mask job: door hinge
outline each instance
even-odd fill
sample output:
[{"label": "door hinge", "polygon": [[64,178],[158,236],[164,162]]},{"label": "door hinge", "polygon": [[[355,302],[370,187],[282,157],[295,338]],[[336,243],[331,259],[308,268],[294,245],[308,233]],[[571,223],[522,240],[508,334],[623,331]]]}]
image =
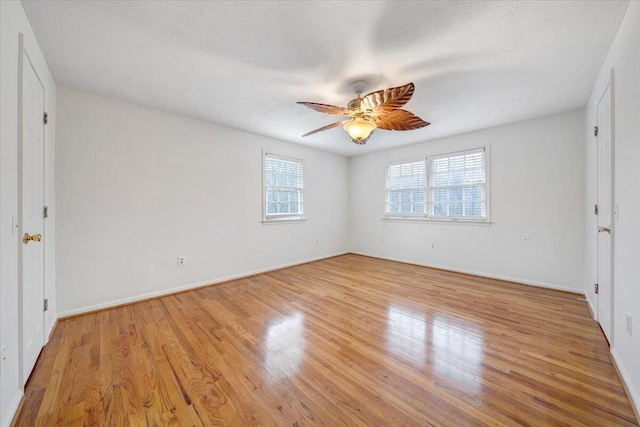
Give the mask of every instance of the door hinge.
[{"label": "door hinge", "polygon": [[595,294],[598,294],[599,292],[599,286],[596,282],[595,287]]},{"label": "door hinge", "polygon": [[42,311],[48,311],[48,299],[44,299],[44,310]]},{"label": "door hinge", "polygon": [[44,206],[43,209],[43,218],[47,218],[48,216],[48,206]]},{"label": "door hinge", "polygon": [[43,121],[44,125],[47,125],[48,123],[48,113],[46,112],[44,112]]},{"label": "door hinge", "polygon": [[595,126],[594,129],[594,136],[596,136],[597,138],[598,134],[598,126]]},{"label": "door hinge", "polygon": [[594,207],[594,214],[597,215],[598,215],[599,210],[598,208],[598,204],[595,204]]}]

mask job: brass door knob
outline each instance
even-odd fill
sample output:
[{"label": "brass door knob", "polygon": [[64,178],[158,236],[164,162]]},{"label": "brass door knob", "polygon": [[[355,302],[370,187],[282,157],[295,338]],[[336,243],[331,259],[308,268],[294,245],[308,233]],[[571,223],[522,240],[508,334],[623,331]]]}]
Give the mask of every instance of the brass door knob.
[{"label": "brass door knob", "polygon": [[611,234],[611,230],[610,227],[598,227],[598,231],[599,233],[603,232],[607,232],[607,233]]},{"label": "brass door knob", "polygon": [[30,242],[28,241],[33,241],[40,242],[42,239],[42,235],[40,234],[29,235],[28,233],[25,233],[23,237],[23,240],[24,244],[28,244]]}]

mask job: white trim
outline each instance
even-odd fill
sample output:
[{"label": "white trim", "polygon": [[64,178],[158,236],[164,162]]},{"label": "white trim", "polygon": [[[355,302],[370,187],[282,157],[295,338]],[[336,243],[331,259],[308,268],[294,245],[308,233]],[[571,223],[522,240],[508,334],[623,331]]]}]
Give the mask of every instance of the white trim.
[{"label": "white trim", "polygon": [[[491,225],[491,143],[486,144],[445,153],[439,152],[432,154],[428,153],[421,157],[415,157],[410,159],[390,161],[385,164],[385,216],[382,218],[394,221],[422,221],[426,222],[458,224],[462,223]],[[484,169],[485,177],[483,185],[485,192],[485,215],[483,218],[477,217],[441,217],[429,215],[430,193],[430,164],[432,158],[442,158],[471,152],[482,152],[484,155]],[[419,162],[424,160],[425,164],[425,186],[424,190],[425,198],[425,213],[407,213],[400,215],[387,212],[388,206],[388,167],[394,165]]]},{"label": "white trim", "polygon": [[403,164],[419,162],[425,161],[426,157],[427,156],[419,156],[421,157],[416,157],[408,159],[402,160],[390,161],[385,164],[385,168],[396,165]]},{"label": "white trim", "polygon": [[[610,68],[610,110],[611,132],[610,136],[611,140],[610,179],[610,210],[611,222],[610,227],[611,231],[610,238],[610,274],[611,322],[611,346],[615,345],[615,317],[616,312],[615,305],[615,251],[616,229],[616,221],[614,211],[616,208],[615,167],[616,163],[615,160],[616,146],[615,141],[616,137],[615,128],[615,67]],[[636,399],[636,403],[640,402]]]},{"label": "white trim", "polygon": [[428,156],[434,159],[446,158],[464,155],[475,153],[484,153],[484,146],[479,146],[479,147],[448,152],[437,154],[432,155]]},{"label": "white trim", "polygon": [[[430,220],[437,220],[442,217],[445,220],[464,220],[482,222],[490,222],[490,186],[490,171],[491,167],[490,160],[490,144],[489,143],[478,147],[446,153],[435,154],[426,156],[426,171],[427,175],[425,195],[425,208],[427,216]],[[431,189],[439,188],[431,185],[431,164],[433,160],[464,155],[473,153],[482,153],[484,162],[484,181],[482,185],[484,189],[484,207],[485,213],[484,217],[451,217],[449,216],[441,217],[429,214],[432,203]]]},{"label": "white trim", "polygon": [[434,264],[423,263],[415,261],[405,260],[397,258],[384,256],[358,251],[351,251],[351,253],[364,256],[415,265],[425,267],[438,269],[452,272],[468,274],[488,278],[528,285],[556,290],[564,291],[580,295],[584,294],[578,289],[561,286],[544,282],[532,281],[519,278],[514,278],[506,276],[492,274],[464,269],[455,268]]},{"label": "white trim", "polygon": [[[615,255],[614,251],[615,245],[615,225],[616,221],[613,212],[616,206],[615,201],[615,113],[614,80],[615,74],[613,66],[609,71],[609,81],[603,90],[601,96],[595,104],[595,118],[596,126],[600,127],[598,107],[604,98],[608,89],[610,108],[609,112],[610,124],[610,169],[609,173],[610,177],[610,192],[609,199],[611,215],[610,225],[609,260],[609,291],[610,295],[609,314],[610,322],[609,331],[609,335],[602,329],[612,348],[615,344],[615,283],[614,279],[615,267]],[[599,208],[602,202],[599,199],[599,150],[598,146],[599,140],[599,136],[595,136],[596,148],[595,168],[596,180],[596,202]],[[595,280],[599,284],[599,270],[600,258],[598,236],[598,232],[594,230],[596,237],[595,243],[596,257],[596,262],[595,267],[596,271]],[[601,328],[599,308],[599,294],[596,294],[596,318]],[[596,227],[600,218],[596,216]]]},{"label": "white trim", "polygon": [[347,254],[351,251],[343,251],[341,252],[314,257],[273,266],[232,275],[200,282],[184,285],[158,291],[111,301],[109,302],[96,304],[80,308],[63,311],[58,313],[58,319],[63,319],[67,317],[127,304],[146,300],[188,290],[195,289],[255,275],[285,268]]},{"label": "white trim", "polygon": [[[422,157],[411,160],[388,162],[385,166],[385,215],[390,216],[400,216],[400,214],[389,212],[389,193],[392,191],[422,191],[424,199],[424,207],[423,212],[403,213],[402,216],[421,217],[425,217],[426,213],[427,181],[428,181],[427,162],[426,157]],[[390,167],[402,165],[407,165],[411,164],[413,169],[413,164],[420,163],[424,164],[424,180],[425,184],[424,187],[400,188],[389,188],[389,171]],[[414,177],[418,177],[421,175],[410,175]]]},{"label": "white trim", "polygon": [[6,414],[4,419],[0,420],[2,427],[10,427],[14,417],[15,417],[20,404],[21,400],[23,396],[23,392],[17,393],[14,402],[8,406],[8,410]]},{"label": "white trim", "polygon": [[45,329],[46,338],[45,345],[48,343],[51,335],[58,319],[58,318],[57,314],[56,316],[52,316],[51,320],[47,326],[46,324],[46,331]]},{"label": "white trim", "polygon": [[[262,162],[262,193],[263,197],[262,202],[262,209],[263,215],[262,222],[265,224],[275,221],[287,221],[301,221],[305,220],[304,215],[304,160],[297,158],[284,156],[268,152],[263,149]],[[302,209],[300,213],[293,213],[277,214],[267,215],[267,198],[266,175],[266,162],[267,158],[271,158],[300,164],[302,177],[301,198],[300,205]]]},{"label": "white trim", "polygon": [[403,222],[422,222],[426,223],[437,224],[437,223],[451,225],[455,224],[462,225],[490,226],[493,223],[491,221],[476,219],[464,219],[448,218],[436,219],[432,217],[414,217],[392,216],[387,216],[382,218],[383,220]]},{"label": "white trim", "polygon": [[611,348],[610,353],[620,375],[622,381],[626,387],[627,391],[630,396],[631,403],[635,408],[636,414],[640,414],[640,393],[635,387],[632,380],[617,351],[616,348]]},{"label": "white trim", "polygon": [[293,222],[297,222],[306,221],[307,218],[298,214],[293,215],[287,214],[282,215],[270,216],[263,219],[262,222],[264,224],[272,223]]},{"label": "white trim", "polygon": [[593,301],[589,298],[589,293],[585,291],[585,299],[587,302],[587,304],[593,318],[596,322],[598,321],[597,316],[597,308]]},{"label": "white trim", "polygon": [[263,151],[265,157],[267,156],[281,160],[288,161],[303,163],[303,159],[298,158],[294,157],[286,156],[281,155],[266,151]]},{"label": "white trim", "polygon": [[287,217],[283,217],[279,218],[277,217],[273,217],[266,219],[262,220],[263,225],[264,224],[275,224],[298,223],[302,223],[306,221],[308,219],[305,217],[297,217],[285,216]]},{"label": "white trim", "polygon": [[[31,59],[29,52],[24,42],[24,33],[18,32],[19,55],[18,64],[18,157],[17,161],[18,183],[18,236],[22,236],[25,231],[23,220],[23,200],[25,191],[23,187],[23,171],[24,165],[23,161],[24,139],[23,131],[24,123],[24,82],[25,67],[29,67],[34,73],[42,88],[42,102],[43,112],[46,112],[47,90]],[[17,255],[18,255],[18,311],[19,373],[20,383],[23,389],[29,376],[35,368],[35,362],[25,379],[25,358],[24,305],[23,248],[18,237]],[[45,124],[42,125],[42,163],[40,167],[42,171],[42,203],[46,205],[46,148],[47,144]],[[44,237],[42,252],[42,296],[46,299],[46,259],[45,248],[48,243],[48,237],[45,233],[45,222],[43,217],[42,222],[42,233]],[[48,343],[46,316],[43,311],[42,320],[42,331],[43,345],[40,350]]]}]

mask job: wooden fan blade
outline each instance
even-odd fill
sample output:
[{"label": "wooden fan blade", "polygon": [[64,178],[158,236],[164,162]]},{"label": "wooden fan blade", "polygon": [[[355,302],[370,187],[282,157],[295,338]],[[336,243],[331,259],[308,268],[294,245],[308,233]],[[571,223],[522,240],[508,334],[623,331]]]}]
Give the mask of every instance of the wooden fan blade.
[{"label": "wooden fan blade", "polygon": [[398,109],[374,118],[375,123],[379,129],[401,131],[418,129],[430,125],[430,123],[423,120],[417,116],[406,110]]},{"label": "wooden fan blade", "polygon": [[297,104],[300,104],[319,112],[336,115],[341,115],[348,116],[352,114],[350,110],[346,108],[330,105],[318,103],[308,102],[297,102]]},{"label": "wooden fan blade", "polygon": [[365,107],[379,113],[392,111],[398,109],[407,103],[411,98],[414,92],[415,87],[413,83],[409,83],[405,85],[369,93],[363,99],[363,103]]},{"label": "wooden fan blade", "polygon": [[334,128],[349,121],[350,120],[345,120],[337,122],[336,122],[326,126],[317,129],[307,133],[301,136],[303,137],[327,130]]}]

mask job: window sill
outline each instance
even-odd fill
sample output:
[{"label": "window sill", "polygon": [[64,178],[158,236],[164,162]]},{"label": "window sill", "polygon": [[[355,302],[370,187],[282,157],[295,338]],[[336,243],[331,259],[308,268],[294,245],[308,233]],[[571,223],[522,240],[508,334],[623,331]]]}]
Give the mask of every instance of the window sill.
[{"label": "window sill", "polygon": [[489,220],[469,219],[437,219],[426,217],[406,217],[386,216],[381,219],[388,221],[411,222],[416,222],[444,224],[450,225],[455,224],[466,225],[485,226],[489,226],[493,223]]},{"label": "window sill", "polygon": [[303,217],[287,217],[283,218],[275,218],[263,219],[262,222],[264,224],[274,224],[295,223],[299,223],[303,222],[307,220],[307,218]]}]

